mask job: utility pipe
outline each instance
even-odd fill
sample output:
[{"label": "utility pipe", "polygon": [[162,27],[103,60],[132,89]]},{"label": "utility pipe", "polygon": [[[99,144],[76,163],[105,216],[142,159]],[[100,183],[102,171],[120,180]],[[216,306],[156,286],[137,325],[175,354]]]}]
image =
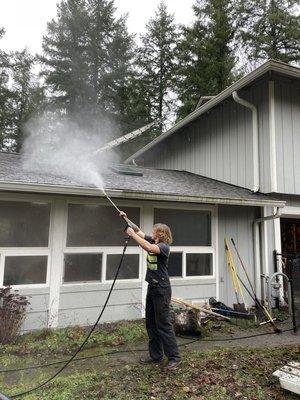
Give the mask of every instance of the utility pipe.
[{"label": "utility pipe", "polygon": [[280,217],[282,212],[282,208],[278,207],[275,213],[275,214],[259,218],[253,221],[253,227],[254,249],[254,256],[255,284],[255,288],[256,296],[261,300],[262,295],[261,284],[261,271],[260,252],[259,229],[259,224],[266,221],[276,219]]},{"label": "utility pipe", "polygon": [[257,107],[253,104],[244,99],[240,98],[236,90],[232,94],[234,101],[242,105],[247,108],[249,108],[252,112],[252,121],[253,143],[253,166],[254,182],[252,191],[255,193],[259,191],[260,186],[259,177],[259,155],[258,140],[259,142],[258,133],[258,114]]}]

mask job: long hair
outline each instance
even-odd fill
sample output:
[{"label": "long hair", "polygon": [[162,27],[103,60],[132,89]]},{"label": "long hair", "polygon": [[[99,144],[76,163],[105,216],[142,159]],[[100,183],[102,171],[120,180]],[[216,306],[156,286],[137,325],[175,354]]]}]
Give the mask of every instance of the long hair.
[{"label": "long hair", "polygon": [[170,229],[167,225],[160,223],[158,223],[153,226],[153,230],[154,230],[159,240],[159,242],[162,242],[170,245],[170,243],[171,245],[173,240],[172,238],[172,234]]}]

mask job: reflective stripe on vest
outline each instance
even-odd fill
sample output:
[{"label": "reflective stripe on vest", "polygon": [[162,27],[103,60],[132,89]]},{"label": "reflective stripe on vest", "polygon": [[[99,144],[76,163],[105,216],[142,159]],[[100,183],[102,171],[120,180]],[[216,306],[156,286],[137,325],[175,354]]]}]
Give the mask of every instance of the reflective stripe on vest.
[{"label": "reflective stripe on vest", "polygon": [[147,257],[147,268],[151,269],[152,270],[157,270],[158,268],[157,259],[157,255],[149,254],[148,252]]}]

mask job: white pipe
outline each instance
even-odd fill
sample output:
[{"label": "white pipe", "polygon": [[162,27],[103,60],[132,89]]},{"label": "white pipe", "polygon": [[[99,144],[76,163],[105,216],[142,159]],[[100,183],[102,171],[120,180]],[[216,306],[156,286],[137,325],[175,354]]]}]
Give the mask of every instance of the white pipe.
[{"label": "white pipe", "polygon": [[234,101],[248,108],[252,111],[252,120],[253,142],[253,162],[254,182],[252,191],[254,192],[258,192],[260,187],[259,176],[259,157],[258,140],[259,142],[258,133],[258,114],[257,107],[253,104],[239,97],[239,96],[236,90],[232,94]]},{"label": "white pipe", "polygon": [[262,296],[261,279],[261,266],[260,251],[259,228],[259,224],[262,222],[276,219],[280,217],[282,212],[282,208],[281,207],[277,207],[276,213],[271,215],[254,220],[253,225],[254,250],[254,261],[255,283],[255,291],[258,298],[260,300]]}]

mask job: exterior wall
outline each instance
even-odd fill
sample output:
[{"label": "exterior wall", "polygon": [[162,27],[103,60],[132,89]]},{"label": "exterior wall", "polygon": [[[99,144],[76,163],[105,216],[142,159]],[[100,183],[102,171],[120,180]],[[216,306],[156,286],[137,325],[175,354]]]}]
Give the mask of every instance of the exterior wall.
[{"label": "exterior wall", "polygon": [[[94,323],[104,303],[112,281],[94,282],[63,283],[64,253],[108,252],[115,254],[120,254],[120,248],[66,248],[67,212],[68,203],[97,204],[108,204],[103,200],[87,198],[27,194],[0,193],[0,208],[2,200],[34,202],[50,202],[51,210],[49,238],[49,247],[41,249],[15,248],[0,248],[0,287],[3,283],[5,255],[28,254],[37,255],[42,253],[48,256],[47,279],[45,284],[30,284],[13,286],[20,294],[29,295],[31,304],[23,327],[24,331],[48,327],[62,327],[70,325],[84,325]],[[213,274],[209,276],[186,276],[184,272],[182,278],[171,278],[173,296],[196,302],[203,302],[212,297],[218,297],[218,219],[216,206],[190,204],[126,201],[118,200],[118,206],[123,207],[127,206],[140,207],[141,212],[140,225],[145,232],[151,232],[154,218],[154,208],[210,210],[212,215],[212,247],[171,246],[171,251],[184,253],[211,253],[213,257]],[[101,320],[103,322],[140,318],[143,316],[146,291],[146,284],[144,280],[146,268],[146,260],[145,253],[134,246],[128,249],[128,253],[135,254],[140,254],[140,267],[139,279],[131,279],[118,281]]]},{"label": "exterior wall", "polygon": [[[100,313],[107,297],[111,284],[82,284],[67,286],[62,286],[60,292],[59,315],[59,321],[58,325],[61,327],[73,325],[85,325],[94,324]],[[102,317],[100,322],[109,322],[126,319],[136,319],[141,317],[142,303],[142,286],[141,282],[133,283],[125,283],[117,283]]]},{"label": "exterior wall", "polygon": [[274,81],[275,130],[276,152],[277,192],[289,194],[300,194],[300,159],[299,155],[300,149],[300,85],[292,81],[278,79]]},{"label": "exterior wall", "polygon": [[[224,102],[200,117],[195,121],[169,137],[153,149],[141,156],[144,160],[145,165],[157,168],[183,170],[251,189],[253,188],[253,162],[252,139],[252,112],[230,98]],[[239,91],[240,96],[256,105],[258,109],[259,127],[260,170],[261,192],[270,192],[270,184],[269,119],[269,95],[268,80],[263,80],[249,88]]]},{"label": "exterior wall", "polygon": [[[224,238],[226,237],[231,248],[235,264],[239,275],[248,288],[247,279],[240,265],[235,252],[231,244],[231,238],[233,238],[246,268],[251,281],[254,287],[255,282],[254,275],[254,260],[253,237],[253,221],[257,218],[259,218],[259,208],[236,206],[224,206],[226,205],[218,207],[218,240],[219,246],[218,250],[219,258],[219,297],[221,301],[230,306],[234,303],[236,303],[236,299],[230,273],[227,265],[224,244]],[[244,296],[247,303],[252,304],[253,302],[245,291],[243,290]]]}]

